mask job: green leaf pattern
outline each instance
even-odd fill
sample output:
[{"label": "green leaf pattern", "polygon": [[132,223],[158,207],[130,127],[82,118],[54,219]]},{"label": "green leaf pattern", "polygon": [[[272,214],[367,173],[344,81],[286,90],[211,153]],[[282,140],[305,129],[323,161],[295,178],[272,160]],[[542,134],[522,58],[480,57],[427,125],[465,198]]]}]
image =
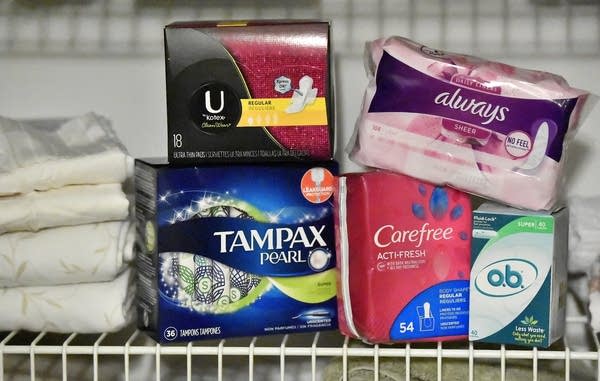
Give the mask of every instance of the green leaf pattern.
[{"label": "green leaf pattern", "polygon": [[194,279],[194,275],[193,270],[183,265],[179,265],[179,277],[180,285],[183,289],[187,295],[192,296],[194,295],[195,288]]},{"label": "green leaf pattern", "polygon": [[38,311],[41,304],[46,304],[54,308],[59,309],[63,309],[63,306],[58,302],[52,298],[47,296],[45,292],[41,291],[31,291],[27,288],[20,288],[21,298],[21,306],[20,310],[22,315],[26,315],[29,313],[29,309],[37,306]]},{"label": "green leaf pattern", "polygon": [[525,316],[525,318],[519,322],[522,324],[528,326],[534,326],[538,324],[538,320],[534,319],[533,315],[529,316]]},{"label": "green leaf pattern", "polygon": [[0,331],[6,330],[21,329],[33,331],[70,332],[86,333],[91,332],[111,332],[130,321],[133,296],[136,288],[132,287],[135,277],[131,270],[127,270],[113,281],[82,284],[73,284],[48,287],[44,286],[34,287],[8,287],[0,288],[0,305],[11,306],[0,313]]},{"label": "green leaf pattern", "polygon": [[[118,240],[118,233],[129,226],[119,222],[100,223],[93,227],[94,239],[88,247],[82,248],[73,247],[74,252],[69,255],[64,255],[64,252],[45,252],[41,247],[39,251],[40,261],[32,253],[31,247],[36,247],[31,241],[37,241],[27,232],[8,233],[0,237],[0,287],[33,286],[67,284],[85,282],[107,281],[113,279],[121,272],[126,265],[122,260],[123,253],[122,248],[115,244]],[[41,244],[46,241],[43,240],[35,242]]]}]

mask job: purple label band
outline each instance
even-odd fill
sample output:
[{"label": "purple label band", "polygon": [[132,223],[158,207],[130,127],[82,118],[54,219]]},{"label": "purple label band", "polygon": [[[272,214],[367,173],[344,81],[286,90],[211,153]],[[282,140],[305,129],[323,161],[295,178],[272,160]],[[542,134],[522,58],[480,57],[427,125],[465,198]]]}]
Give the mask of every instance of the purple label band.
[{"label": "purple label band", "polygon": [[447,118],[507,135],[514,131],[523,131],[535,138],[541,120],[547,121],[551,131],[545,154],[558,162],[561,158],[564,138],[568,129],[570,116],[577,102],[577,98],[550,100],[515,98],[493,94],[488,91],[484,92],[461,86],[429,76],[401,62],[384,51],[378,66],[376,77],[377,90],[370,105],[369,112],[401,112],[425,114]]}]

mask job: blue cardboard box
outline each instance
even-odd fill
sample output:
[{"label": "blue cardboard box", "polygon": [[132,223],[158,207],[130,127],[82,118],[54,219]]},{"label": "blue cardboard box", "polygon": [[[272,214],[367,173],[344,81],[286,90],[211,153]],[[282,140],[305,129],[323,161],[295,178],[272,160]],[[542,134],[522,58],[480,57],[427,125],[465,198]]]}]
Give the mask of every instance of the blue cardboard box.
[{"label": "blue cardboard box", "polygon": [[138,278],[137,304],[139,328],[146,330],[159,342],[189,341],[203,339],[313,331],[337,328],[335,269],[335,249],[332,208],[333,180],[337,170],[336,162],[251,165],[216,165],[181,167],[169,167],[156,160],[136,160],[136,182],[137,256]]}]

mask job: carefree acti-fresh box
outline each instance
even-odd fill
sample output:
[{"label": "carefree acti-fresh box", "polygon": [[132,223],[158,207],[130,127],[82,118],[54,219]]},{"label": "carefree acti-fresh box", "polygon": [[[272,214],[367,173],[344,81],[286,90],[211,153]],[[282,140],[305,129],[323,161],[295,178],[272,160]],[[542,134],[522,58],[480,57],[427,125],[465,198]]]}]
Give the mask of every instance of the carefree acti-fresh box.
[{"label": "carefree acti-fresh box", "polygon": [[136,204],[138,261],[138,326],[149,331],[158,342],[188,341],[207,338],[216,338],[324,330],[337,327],[336,304],[335,260],[332,207],[333,179],[338,170],[335,162],[276,165],[215,165],[176,168],[138,159],[136,163]]}]

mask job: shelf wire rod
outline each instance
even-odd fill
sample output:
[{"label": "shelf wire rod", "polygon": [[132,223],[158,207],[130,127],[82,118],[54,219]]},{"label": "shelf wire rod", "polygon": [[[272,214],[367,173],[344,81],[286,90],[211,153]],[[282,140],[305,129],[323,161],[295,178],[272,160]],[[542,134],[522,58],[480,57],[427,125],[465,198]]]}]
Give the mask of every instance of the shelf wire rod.
[{"label": "shelf wire rod", "polygon": [[218,381],[222,381],[223,379],[223,350],[225,342],[225,339],[222,339],[219,343],[217,352],[218,360],[217,379]]},{"label": "shelf wire rod", "polygon": [[441,0],[440,6],[441,10],[440,19],[440,28],[439,45],[440,49],[445,50],[447,47],[448,21],[447,23],[448,15],[448,0]]},{"label": "shelf wire rod", "polygon": [[71,333],[71,335],[63,342],[62,349],[62,379],[63,381],[67,381],[67,348],[70,342],[76,337],[77,333]]},{"label": "shelf wire rod", "polygon": [[125,381],[129,381],[130,377],[129,373],[130,363],[129,358],[130,352],[130,348],[131,344],[136,338],[140,332],[137,328],[127,340],[124,346],[124,365],[125,377]]},{"label": "shelf wire rod", "polygon": [[416,9],[415,1],[417,0],[409,0],[408,4],[409,10],[408,8],[408,13],[409,21],[408,19],[409,27],[409,38],[414,39],[415,39],[415,35],[416,33],[415,31],[416,27],[415,23],[416,23]]},{"label": "shelf wire rod", "polygon": [[324,8],[323,10],[324,5],[324,1],[320,1],[318,2],[317,13],[317,19],[319,20],[323,20],[324,18]]},{"label": "shelf wire rod", "polygon": [[192,342],[189,342],[186,347],[186,365],[187,381],[191,381],[192,379]]},{"label": "shelf wire rod", "polygon": [[225,19],[232,19],[233,15],[233,8],[234,10],[233,0],[226,0],[228,1],[224,1],[224,5],[223,9],[225,17]]},{"label": "shelf wire rod", "polygon": [[587,325],[589,319],[588,318],[586,315],[576,315],[572,316],[567,316],[566,319],[566,323],[578,323],[583,325]]},{"label": "shelf wire rod", "polygon": [[[599,53],[600,55],[600,5],[599,3],[596,7],[596,14],[597,22],[596,20],[597,30],[597,34],[598,42],[597,49],[598,47],[597,53]],[[600,375],[599,378],[600,380]]]},{"label": "shelf wire rod", "polygon": [[262,19],[262,5],[260,0],[256,0],[255,2],[254,0],[254,5],[253,9],[254,13],[254,17],[257,19]]},{"label": "shelf wire rod", "polygon": [[506,349],[505,344],[501,344],[500,349],[501,353],[500,357],[500,361],[501,381],[505,381],[506,379]]},{"label": "shelf wire rod", "polygon": [[160,367],[161,353],[161,346],[158,342],[155,347],[155,375],[156,381],[160,381],[161,377],[160,373],[161,365]]},{"label": "shelf wire rod", "polygon": [[569,344],[568,339],[565,334],[564,340],[565,350],[565,381],[570,381],[570,348]]},{"label": "shelf wire rod", "polygon": [[347,335],[344,340],[344,343],[342,349],[342,381],[348,381],[348,348],[349,338]]},{"label": "shelf wire rod", "polygon": [[473,52],[477,52],[479,48],[479,12],[480,14],[479,7],[479,0],[472,0],[471,5],[471,17],[472,27],[471,34],[472,38],[471,43],[471,48]]},{"label": "shelf wire rod", "polygon": [[125,343],[125,347],[123,349],[123,358],[125,370],[125,381],[129,381],[129,350],[131,346],[131,344],[137,337],[140,333],[140,329],[136,329],[129,337]]},{"label": "shelf wire rod", "polygon": [[132,17],[129,24],[130,30],[130,35],[129,44],[130,48],[134,51],[139,50],[140,23],[141,15],[140,8],[134,4],[132,11]]},{"label": "shelf wire rod", "polygon": [[594,343],[596,348],[597,357],[596,362],[597,360],[597,368],[596,370],[597,374],[597,378],[596,376],[597,381],[600,381],[600,342],[596,334],[591,326],[592,325],[586,324],[589,329],[590,333],[593,338]]},{"label": "shelf wire rod", "polygon": [[311,363],[312,381],[316,381],[317,380],[316,371],[316,356],[317,344],[320,336],[320,332],[316,332],[311,347]]},{"label": "shelf wire rod", "polygon": [[[49,20],[52,16],[50,10],[40,7],[35,11],[36,15],[38,28],[37,47],[40,51],[46,49],[47,41],[49,33]],[[50,15],[47,14],[50,13]]]},{"label": "shelf wire rod", "polygon": [[7,14],[6,19],[7,24],[5,29],[6,33],[5,40],[7,45],[7,49],[10,50],[14,49],[15,43],[17,39],[16,27],[18,23],[17,23],[19,15],[17,11],[16,7],[9,6]]},{"label": "shelf wire rod", "polygon": [[35,338],[30,345],[30,377],[31,381],[35,381],[35,349],[38,342],[46,335],[46,331],[41,331]]},{"label": "shelf wire rod", "polygon": [[533,347],[533,381],[537,381],[538,379],[538,349],[537,347]]},{"label": "shelf wire rod", "polygon": [[256,335],[252,340],[249,346],[249,375],[248,379],[249,381],[253,381],[254,375],[254,352],[257,339]]},{"label": "shelf wire rod", "polygon": [[71,6],[70,7],[70,16],[68,20],[68,27],[69,31],[68,46],[69,49],[74,50],[76,46],[77,42],[77,37],[79,33],[79,24],[81,16],[80,13],[80,7],[76,4]]},{"label": "shelf wire rod", "polygon": [[355,20],[354,11],[354,5],[353,0],[346,0],[347,5],[346,6],[346,12],[345,16],[346,16],[347,25],[345,47],[348,51],[352,51],[352,43],[354,39],[354,28],[353,21]]},{"label": "shelf wire rod", "polygon": [[503,0],[502,5],[502,38],[501,42],[502,46],[502,50],[504,53],[508,53],[509,47],[509,40],[508,36],[509,32],[509,19],[510,13],[509,8],[509,4],[508,0]]},{"label": "shelf wire rod", "polygon": [[11,332],[0,342],[0,381],[4,381],[4,365],[3,361],[4,355],[4,348],[6,344],[7,343],[20,331],[16,330],[15,330]]},{"label": "shelf wire rod", "polygon": [[533,5],[534,13],[534,41],[535,47],[534,49],[536,53],[540,52],[542,50],[541,47],[541,12],[540,7],[537,3]]},{"label": "shelf wire rod", "polygon": [[99,17],[99,36],[98,45],[101,50],[106,50],[108,46],[109,23],[111,16],[111,11],[109,1],[103,1]]},{"label": "shelf wire rod", "polygon": [[283,338],[281,343],[280,350],[280,379],[281,381],[285,381],[285,349],[289,336],[287,333]]},{"label": "shelf wire rod", "polygon": [[442,342],[438,340],[437,345],[437,381],[442,381]]},{"label": "shelf wire rod", "polygon": [[469,381],[473,381],[474,379],[474,349],[473,342],[469,342]]},{"label": "shelf wire rod", "polygon": [[573,9],[570,1],[566,2],[565,20],[566,28],[565,33],[566,51],[571,54],[574,50],[573,31],[573,24]]},{"label": "shelf wire rod", "polygon": [[291,3],[293,2],[285,1],[287,2],[283,2],[284,6],[284,18],[288,19],[292,18],[292,8]]},{"label": "shelf wire rod", "polygon": [[377,3],[377,15],[378,19],[377,30],[378,36],[377,34],[377,38],[384,37],[385,23],[384,10],[383,12],[384,4],[384,0],[378,0]]},{"label": "shelf wire rod", "polygon": [[411,356],[410,349],[410,345],[408,342],[405,347],[405,379],[406,381],[410,381],[410,366]]},{"label": "shelf wire rod", "polygon": [[93,345],[93,379],[94,381],[98,381],[98,358],[99,346],[100,344],[104,339],[107,335],[107,333],[106,332],[101,334],[99,338],[97,339]]},{"label": "shelf wire rod", "polygon": [[162,21],[163,19],[162,24],[165,25],[169,24],[172,20],[172,2],[170,1],[161,9],[164,11],[161,15]]},{"label": "shelf wire rod", "polygon": [[379,381],[379,375],[380,371],[379,362],[379,345],[375,344],[373,348],[374,366],[374,381]]}]

